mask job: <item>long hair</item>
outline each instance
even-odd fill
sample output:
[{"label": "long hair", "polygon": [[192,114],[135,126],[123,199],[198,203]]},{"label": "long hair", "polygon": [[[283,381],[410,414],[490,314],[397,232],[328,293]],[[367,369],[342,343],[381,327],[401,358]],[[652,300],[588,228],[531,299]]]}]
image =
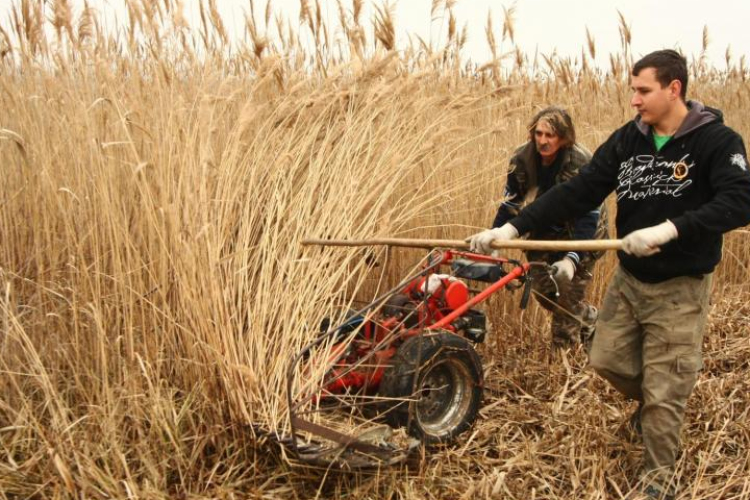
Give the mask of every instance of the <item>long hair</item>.
[{"label": "long hair", "polygon": [[576,134],[572,119],[566,110],[557,106],[550,106],[538,112],[532,119],[528,126],[529,136],[529,140],[533,141],[536,128],[540,121],[546,122],[555,133],[559,137],[563,140],[565,147],[573,146],[576,142]]}]

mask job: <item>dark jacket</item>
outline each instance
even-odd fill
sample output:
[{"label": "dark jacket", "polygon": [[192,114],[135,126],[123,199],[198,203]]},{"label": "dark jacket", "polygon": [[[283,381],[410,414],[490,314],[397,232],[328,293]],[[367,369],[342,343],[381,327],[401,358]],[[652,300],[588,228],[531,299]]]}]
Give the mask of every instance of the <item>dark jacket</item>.
[{"label": "dark jacket", "polygon": [[[583,147],[579,145],[561,149],[553,165],[542,168],[541,159],[532,140],[517,149],[511,158],[505,189],[504,200],[499,207],[492,227],[499,227],[517,216],[525,202],[531,202],[548,190],[548,186],[540,185],[541,168],[552,169],[553,178],[551,184],[556,185],[569,180],[576,176],[581,168],[591,160],[591,153]],[[597,207],[581,216],[532,230],[529,236],[531,239],[562,240],[584,240],[607,238],[607,217],[603,207]],[[583,260],[593,260],[599,257],[599,253],[571,252],[566,254],[578,264]],[[553,259],[563,258],[564,253],[555,253]]]},{"label": "dark jacket", "polygon": [[537,227],[578,216],[599,205],[613,189],[617,196],[617,213],[616,224],[618,237],[623,237],[635,230],[652,226],[670,219],[677,228],[679,238],[661,247],[661,252],[649,257],[637,257],[618,252],[618,256],[624,268],[639,280],[654,283],[681,276],[699,275],[712,272],[721,257],[722,233],[750,223],[750,174],[747,168],[747,155],[741,137],[724,124],[721,112],[690,100],[688,115],[672,139],[657,152],[654,145],[651,127],[644,124],[637,118],[616,131],[596,151],[590,164],[583,168],[578,176],[550,190],[510,222],[523,234]]}]

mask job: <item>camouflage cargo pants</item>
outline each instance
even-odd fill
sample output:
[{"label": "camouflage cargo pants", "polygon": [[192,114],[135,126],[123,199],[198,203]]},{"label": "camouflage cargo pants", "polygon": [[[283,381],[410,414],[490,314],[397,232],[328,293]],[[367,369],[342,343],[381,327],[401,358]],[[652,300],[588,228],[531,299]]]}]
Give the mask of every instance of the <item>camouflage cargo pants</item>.
[{"label": "camouflage cargo pants", "polygon": [[672,481],[679,444],[679,438],[687,400],[691,393],[702,365],[701,347],[708,309],[712,275],[697,277],[681,277],[655,284],[640,282],[620,267],[616,272],[605,296],[590,354],[590,365],[624,395],[642,403],[641,418],[644,453],[641,476],[641,481],[671,495],[673,487]]},{"label": "camouflage cargo pants", "polygon": [[[585,340],[593,331],[596,318],[596,309],[584,300],[587,287],[592,279],[592,270],[595,262],[591,260],[584,260],[577,268],[574,276],[571,282],[555,284],[546,272],[539,270],[532,271],[532,287],[537,293],[535,297],[539,304],[552,313],[551,324],[552,342],[553,346],[568,347]],[[529,253],[528,260],[542,260],[552,263],[557,259],[550,259],[550,255]]]}]

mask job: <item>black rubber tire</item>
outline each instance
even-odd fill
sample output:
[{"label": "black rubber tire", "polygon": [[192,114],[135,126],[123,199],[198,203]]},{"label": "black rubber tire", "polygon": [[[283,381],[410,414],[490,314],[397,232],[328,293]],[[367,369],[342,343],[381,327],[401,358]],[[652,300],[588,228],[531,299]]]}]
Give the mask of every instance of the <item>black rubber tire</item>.
[{"label": "black rubber tire", "polygon": [[389,425],[396,427],[407,427],[409,434],[428,444],[449,443],[473,425],[482,402],[483,384],[483,371],[480,358],[467,340],[449,332],[438,332],[410,338],[401,345],[387,367],[379,386],[378,395],[386,399],[380,407]]}]

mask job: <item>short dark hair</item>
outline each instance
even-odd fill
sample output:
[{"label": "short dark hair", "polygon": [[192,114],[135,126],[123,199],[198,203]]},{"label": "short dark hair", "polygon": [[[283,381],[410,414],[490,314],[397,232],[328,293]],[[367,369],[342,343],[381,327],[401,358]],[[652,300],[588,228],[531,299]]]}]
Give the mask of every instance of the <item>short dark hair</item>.
[{"label": "short dark hair", "polygon": [[566,147],[573,146],[576,142],[576,134],[572,119],[566,110],[557,106],[550,106],[538,112],[532,119],[528,127],[531,142],[534,140],[534,134],[537,126],[540,121],[546,122],[555,133],[559,137],[564,141]]},{"label": "short dark hair", "polygon": [[667,49],[652,52],[645,56],[635,63],[632,70],[632,75],[637,77],[643,69],[650,68],[654,68],[657,80],[663,88],[669,85],[672,81],[677,80],[681,83],[681,93],[680,97],[685,101],[688,82],[687,60],[675,50]]}]

